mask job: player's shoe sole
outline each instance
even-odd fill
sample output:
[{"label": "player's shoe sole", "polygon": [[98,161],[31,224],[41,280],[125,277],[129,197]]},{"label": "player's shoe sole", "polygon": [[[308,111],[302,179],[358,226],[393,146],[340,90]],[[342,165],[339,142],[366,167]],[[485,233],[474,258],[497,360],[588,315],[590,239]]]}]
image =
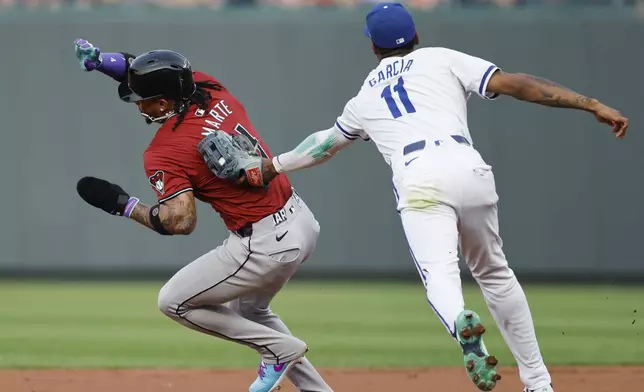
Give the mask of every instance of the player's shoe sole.
[{"label": "player's shoe sole", "polygon": [[542,388],[534,389],[530,389],[526,388],[521,392],[554,392],[554,390],[551,383],[551,385]]},{"label": "player's shoe sole", "polygon": [[495,357],[488,354],[482,339],[485,329],[481,322],[480,317],[474,312],[470,310],[465,310],[459,314],[456,320],[456,332],[463,351],[465,368],[469,377],[476,386],[482,391],[490,391],[494,389],[497,383],[501,378],[496,369],[498,361]]}]

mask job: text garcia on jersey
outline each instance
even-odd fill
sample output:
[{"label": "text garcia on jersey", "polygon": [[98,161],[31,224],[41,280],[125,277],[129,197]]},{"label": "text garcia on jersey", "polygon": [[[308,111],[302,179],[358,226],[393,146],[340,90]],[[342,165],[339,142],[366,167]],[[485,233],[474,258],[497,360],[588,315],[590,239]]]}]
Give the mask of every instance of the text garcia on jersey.
[{"label": "text garcia on jersey", "polygon": [[404,72],[409,71],[413,63],[413,59],[406,60],[403,58],[396,61],[386,66],[386,70],[378,72],[377,78],[375,77],[369,80],[370,87],[373,87],[377,84],[388,79],[398,75]]}]

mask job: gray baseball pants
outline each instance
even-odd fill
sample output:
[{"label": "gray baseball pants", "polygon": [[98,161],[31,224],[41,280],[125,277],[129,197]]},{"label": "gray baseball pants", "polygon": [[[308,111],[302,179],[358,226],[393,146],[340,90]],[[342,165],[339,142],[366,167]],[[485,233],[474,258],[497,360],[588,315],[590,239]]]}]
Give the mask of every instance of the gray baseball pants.
[{"label": "gray baseball pants", "polygon": [[[306,343],[292,335],[288,328],[269,306],[272,299],[296,272],[300,266],[313,252],[319,235],[320,227],[312,212],[295,192],[281,210],[253,224],[251,234],[244,237],[232,232],[223,244],[195,260],[176,273],[160,290],[158,304],[161,311],[170,318],[191,329],[250,347],[258,352],[266,364],[277,364],[301,358],[307,350]],[[307,359],[303,358],[302,363],[293,367],[287,376],[300,391],[312,392],[326,392],[332,390]]]}]

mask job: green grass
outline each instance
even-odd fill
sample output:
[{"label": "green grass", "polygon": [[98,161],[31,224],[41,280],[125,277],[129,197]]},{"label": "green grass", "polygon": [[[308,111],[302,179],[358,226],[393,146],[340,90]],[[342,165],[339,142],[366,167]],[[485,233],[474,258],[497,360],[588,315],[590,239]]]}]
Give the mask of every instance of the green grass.
[{"label": "green grass", "polygon": [[[156,296],[162,283],[66,283],[0,282],[0,368],[67,367],[254,367],[258,357],[250,349],[194,332],[166,318],[156,309]],[[274,300],[273,309],[279,313],[294,333],[307,342],[311,350],[308,357],[319,366],[399,366],[460,365],[462,360],[455,342],[451,340],[427,303],[421,284],[292,283]],[[639,317],[633,312],[644,304],[644,289],[633,287],[549,287],[527,286],[525,290],[530,301],[543,354],[549,364],[644,364],[644,309],[640,309]],[[477,288],[468,286],[465,290],[467,306],[478,311],[487,323],[487,346],[506,365],[515,364],[488,312]]]}]

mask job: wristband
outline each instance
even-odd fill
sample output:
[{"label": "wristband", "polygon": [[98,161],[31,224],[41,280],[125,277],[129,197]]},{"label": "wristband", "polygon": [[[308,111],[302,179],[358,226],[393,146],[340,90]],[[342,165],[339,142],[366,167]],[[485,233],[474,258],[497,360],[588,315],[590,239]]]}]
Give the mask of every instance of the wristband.
[{"label": "wristband", "polygon": [[151,223],[155,231],[162,235],[171,235],[163,226],[162,222],[160,220],[160,205],[156,204],[150,208],[149,217]]},{"label": "wristband", "polygon": [[128,53],[100,53],[100,64],[96,69],[100,72],[110,77],[119,82],[127,81],[127,72],[130,62],[135,56]]},{"label": "wristband", "polygon": [[135,197],[130,197],[126,205],[124,210],[123,215],[124,216],[129,218],[131,215],[135,207],[139,202],[139,199]]},{"label": "wristband", "polygon": [[274,168],[277,173],[281,173],[283,172],[283,168],[280,162],[279,163],[279,158],[280,157],[276,156],[272,159],[272,163]]}]

